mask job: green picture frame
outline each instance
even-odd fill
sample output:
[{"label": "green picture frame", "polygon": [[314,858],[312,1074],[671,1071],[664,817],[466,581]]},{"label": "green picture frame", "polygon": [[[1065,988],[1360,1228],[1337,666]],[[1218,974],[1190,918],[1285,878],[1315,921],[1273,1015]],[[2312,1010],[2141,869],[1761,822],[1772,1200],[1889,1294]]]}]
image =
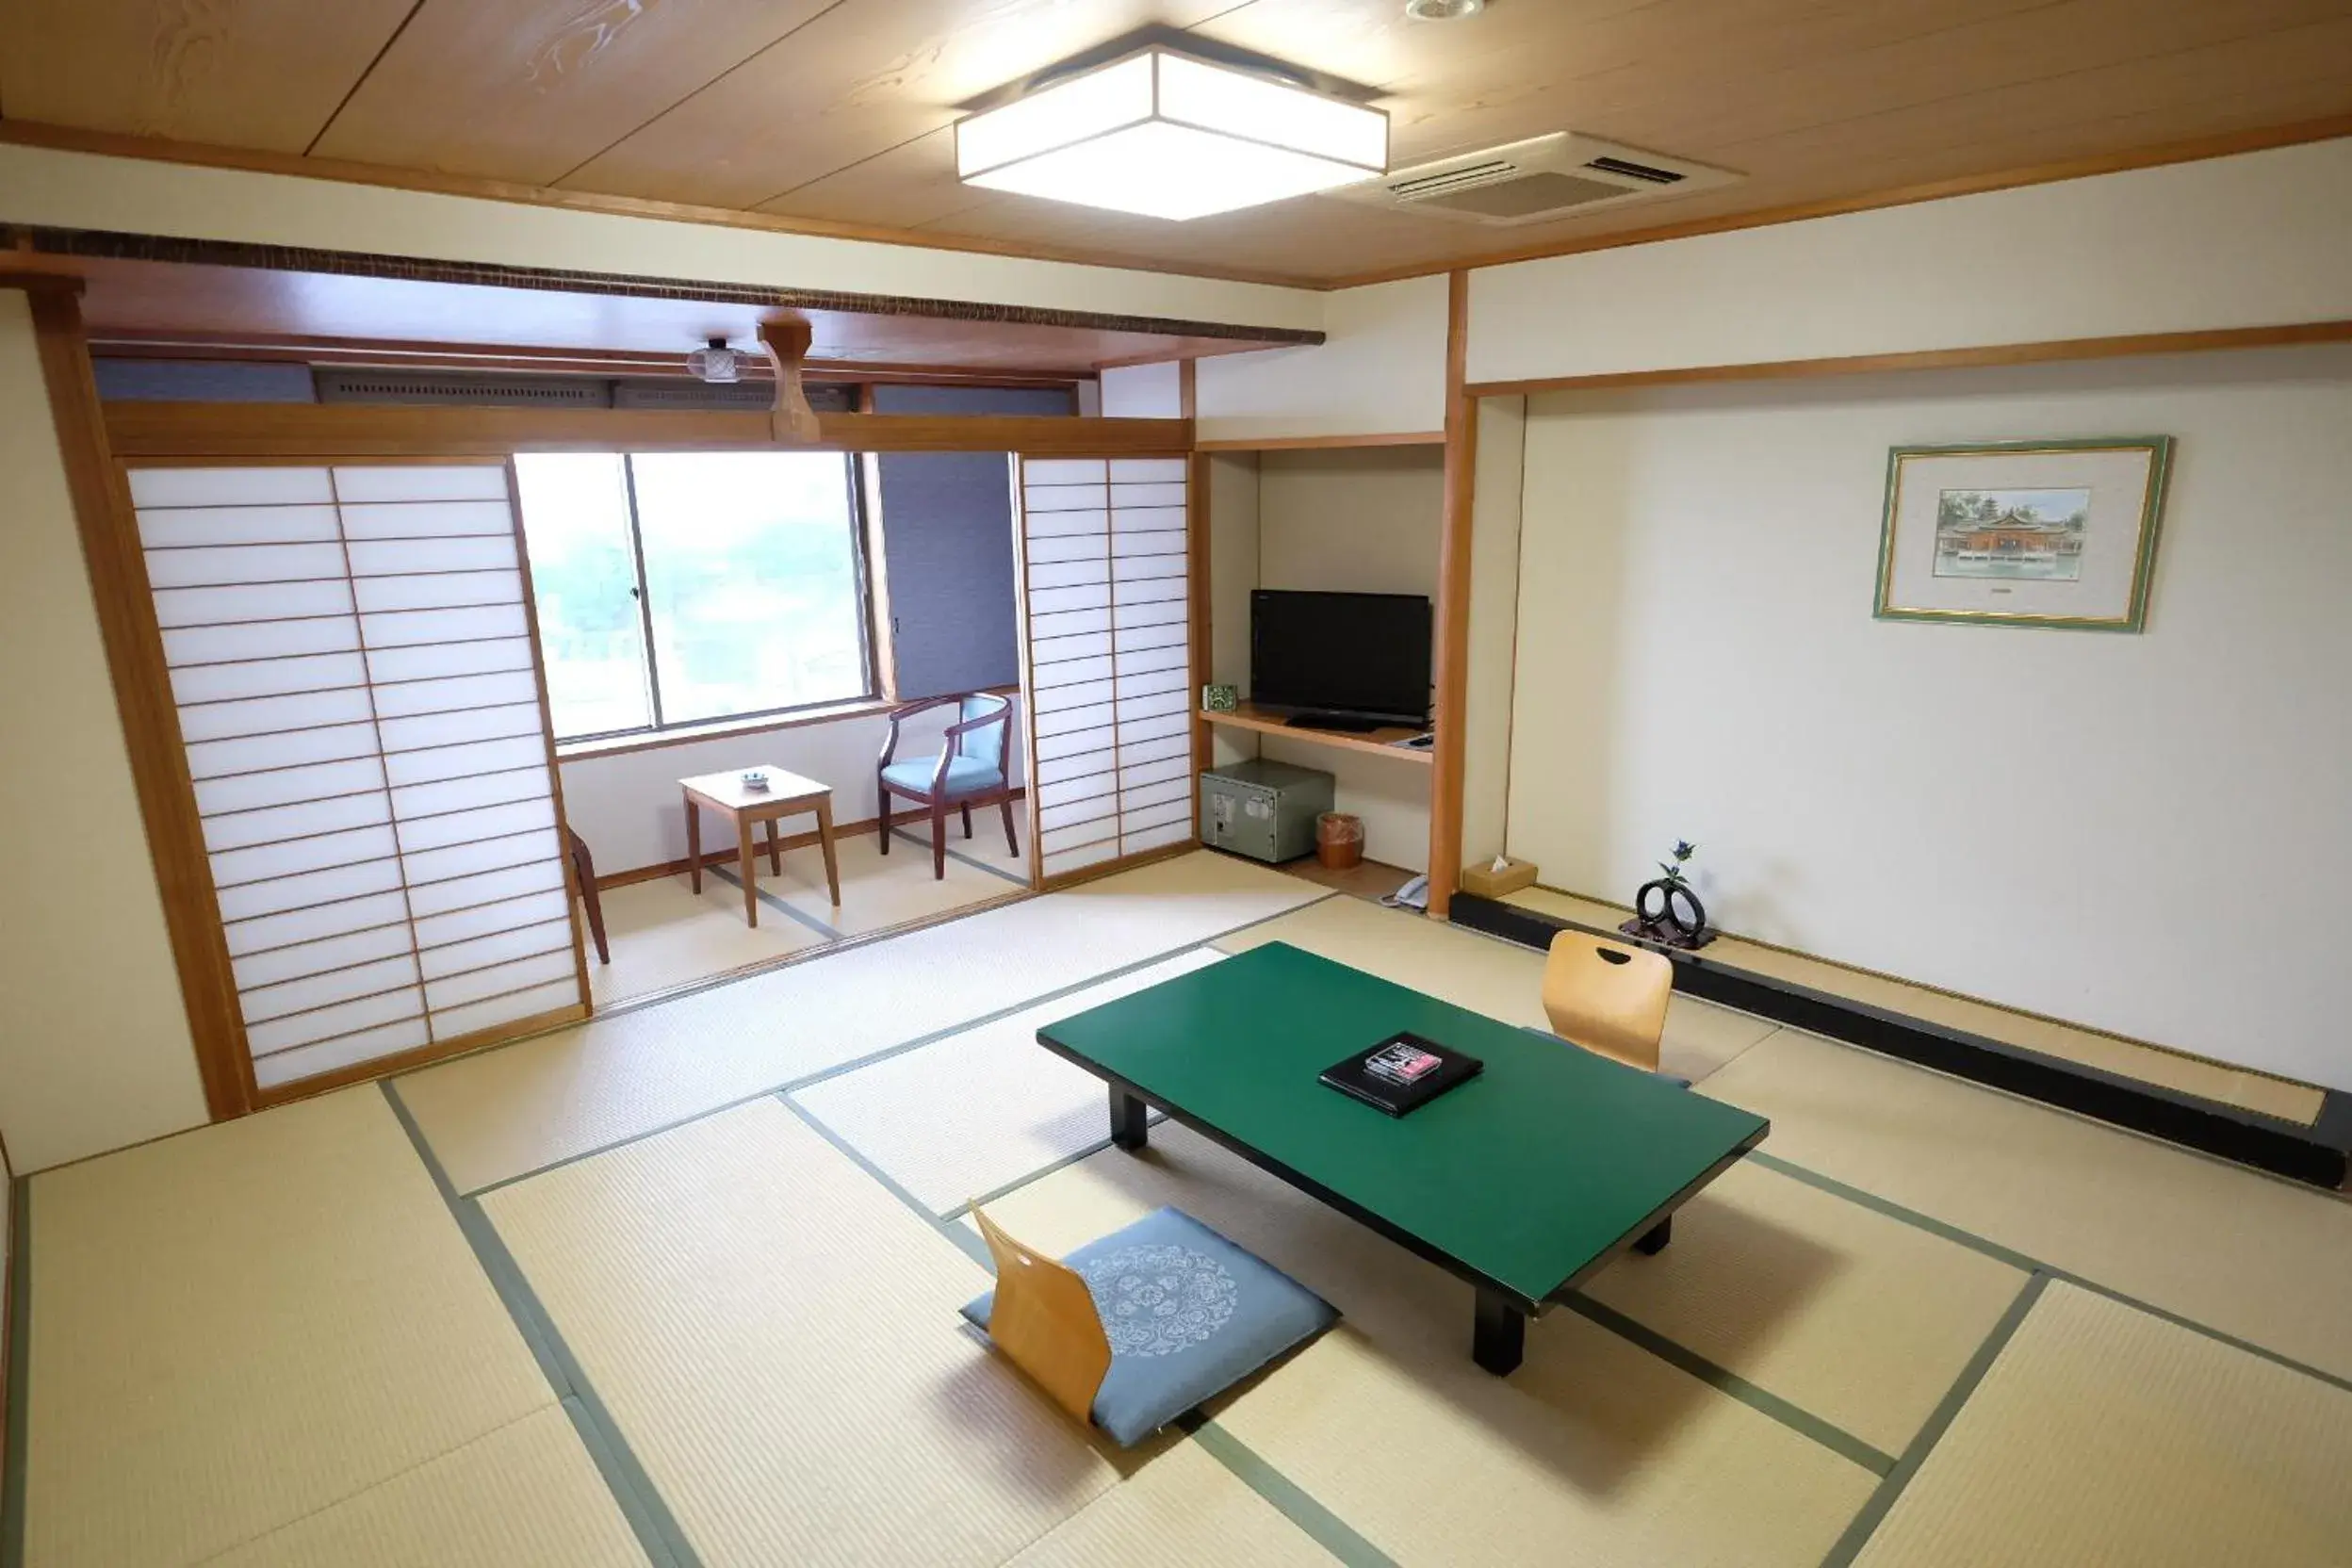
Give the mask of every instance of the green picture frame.
[{"label": "green picture frame", "polygon": [[2141,435],[1894,447],[1889,449],[1873,611],[1876,619],[2139,633],[2145,626],[2172,461],[2171,436]]}]

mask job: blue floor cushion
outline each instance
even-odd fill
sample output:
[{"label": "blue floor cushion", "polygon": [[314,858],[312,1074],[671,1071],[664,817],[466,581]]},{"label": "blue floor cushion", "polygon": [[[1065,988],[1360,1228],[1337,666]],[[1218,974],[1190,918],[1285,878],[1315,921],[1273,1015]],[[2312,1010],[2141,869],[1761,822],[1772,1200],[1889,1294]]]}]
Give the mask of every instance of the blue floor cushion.
[{"label": "blue floor cushion", "polygon": [[[1334,1323],[1339,1315],[1328,1301],[1174,1207],[1164,1207],[1118,1232],[1087,1243],[1061,1260],[1085,1279],[1105,1330],[1114,1359],[1091,1406],[1093,1423],[1128,1447]],[[992,1291],[965,1305],[962,1315],[984,1331],[988,1326]]]},{"label": "blue floor cushion", "polygon": [[[1003,788],[1003,774],[998,766],[973,758],[960,756],[951,759],[943,787],[947,794],[970,793]],[[881,777],[890,784],[928,793],[939,764],[937,757],[897,762],[881,771]]]}]

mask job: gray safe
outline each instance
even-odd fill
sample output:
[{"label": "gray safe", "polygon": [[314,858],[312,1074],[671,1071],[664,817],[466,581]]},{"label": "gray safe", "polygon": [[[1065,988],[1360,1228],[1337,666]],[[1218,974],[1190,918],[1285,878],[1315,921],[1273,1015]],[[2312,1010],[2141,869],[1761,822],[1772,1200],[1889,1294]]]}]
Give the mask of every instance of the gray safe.
[{"label": "gray safe", "polygon": [[1316,846],[1316,818],[1333,809],[1334,785],[1332,774],[1261,758],[1206,771],[1200,776],[1201,841],[1273,864],[1313,854]]}]

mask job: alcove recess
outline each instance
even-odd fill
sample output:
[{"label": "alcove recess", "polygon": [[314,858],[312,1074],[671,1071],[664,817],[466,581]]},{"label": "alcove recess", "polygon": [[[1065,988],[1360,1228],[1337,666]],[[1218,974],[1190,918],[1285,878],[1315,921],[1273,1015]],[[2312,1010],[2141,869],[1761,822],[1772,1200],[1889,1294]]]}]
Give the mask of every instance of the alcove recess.
[{"label": "alcove recess", "polygon": [[1333,773],[1336,808],[1364,820],[1366,858],[1415,872],[1427,871],[1430,855],[1430,751],[1389,745],[1411,731],[1384,730],[1369,736],[1284,728],[1279,716],[1259,715],[1250,709],[1250,594],[1257,588],[1417,595],[1437,602],[1444,482],[1443,444],[1428,442],[1218,449],[1205,453],[1209,549],[1209,679],[1238,688],[1244,707],[1237,715],[1210,714],[1213,763],[1260,756]]}]

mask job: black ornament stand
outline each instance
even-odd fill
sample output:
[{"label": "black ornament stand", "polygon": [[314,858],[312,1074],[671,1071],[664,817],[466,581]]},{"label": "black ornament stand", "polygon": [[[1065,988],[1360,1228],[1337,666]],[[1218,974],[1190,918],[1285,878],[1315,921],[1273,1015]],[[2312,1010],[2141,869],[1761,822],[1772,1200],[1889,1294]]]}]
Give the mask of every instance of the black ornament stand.
[{"label": "black ornament stand", "polygon": [[1645,883],[1638,890],[1634,917],[1618,926],[1621,933],[1670,947],[1694,952],[1714,940],[1718,933],[1707,926],[1705,906],[1687,883],[1661,878]]}]

